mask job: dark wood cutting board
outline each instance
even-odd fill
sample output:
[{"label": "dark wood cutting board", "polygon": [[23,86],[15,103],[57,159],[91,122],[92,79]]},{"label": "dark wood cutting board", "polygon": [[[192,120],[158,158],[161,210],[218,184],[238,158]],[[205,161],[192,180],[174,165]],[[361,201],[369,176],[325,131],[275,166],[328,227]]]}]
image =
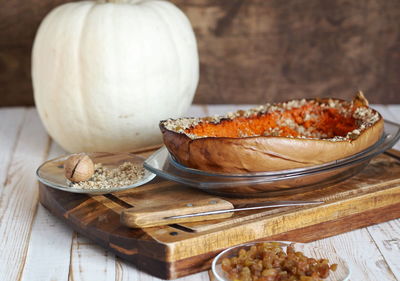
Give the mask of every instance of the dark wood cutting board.
[{"label": "dark wood cutting board", "polygon": [[[325,204],[316,206],[290,207],[236,213],[230,218],[209,221],[178,224],[140,229],[131,229],[120,224],[120,214],[124,209],[163,202],[173,204],[182,199],[216,197],[198,190],[156,177],[153,181],[141,187],[107,195],[91,196],[60,191],[40,184],[40,202],[51,212],[63,220],[77,231],[123,258],[131,262],[140,269],[161,278],[172,279],[208,269],[214,256],[225,248],[238,244],[263,239],[309,242],[400,217],[400,152],[392,150],[387,154],[376,157],[364,171],[347,181],[321,189],[298,194],[267,198],[247,199],[223,198],[234,205],[272,200],[324,200]],[[151,154],[154,150],[150,149],[136,152],[144,156]]]}]

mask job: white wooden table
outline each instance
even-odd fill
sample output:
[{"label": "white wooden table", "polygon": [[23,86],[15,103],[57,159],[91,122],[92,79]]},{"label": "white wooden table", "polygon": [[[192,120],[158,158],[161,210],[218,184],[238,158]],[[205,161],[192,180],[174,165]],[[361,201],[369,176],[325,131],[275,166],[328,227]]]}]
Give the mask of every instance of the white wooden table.
[{"label": "white wooden table", "polygon": [[[63,223],[53,216],[38,203],[38,185],[35,174],[36,168],[44,161],[64,153],[47,135],[39,119],[35,108],[0,108],[0,281],[22,280],[31,281],[67,281],[92,280],[99,281],[106,280],[131,281],[140,280],[147,281],[159,279],[142,272],[73,231]],[[390,221],[311,243],[336,252],[348,261],[352,270],[351,281],[366,280],[377,281],[400,280],[400,219]],[[193,105],[187,115],[200,116],[221,113],[248,106],[225,105],[213,106]],[[380,111],[386,119],[400,122],[400,105],[379,106],[373,106]],[[188,281],[211,280],[207,271],[179,279]],[[400,143],[395,148],[400,149]]]}]

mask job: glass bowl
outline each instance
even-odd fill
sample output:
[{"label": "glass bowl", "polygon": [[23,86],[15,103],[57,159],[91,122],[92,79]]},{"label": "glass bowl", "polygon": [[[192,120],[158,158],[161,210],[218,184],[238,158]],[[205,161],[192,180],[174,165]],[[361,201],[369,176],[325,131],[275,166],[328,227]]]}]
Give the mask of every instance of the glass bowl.
[{"label": "glass bowl", "polygon": [[329,260],[329,264],[338,264],[336,271],[330,271],[329,277],[322,280],[327,281],[344,281],[349,280],[350,274],[350,269],[346,261],[335,253],[321,248],[312,246],[308,244],[299,243],[286,241],[259,241],[257,242],[252,242],[232,247],[225,250],[215,257],[212,263],[212,271],[215,277],[219,281],[232,281],[222,269],[221,267],[221,263],[224,258],[231,258],[238,255],[239,249],[244,249],[248,250],[252,246],[259,243],[268,242],[274,242],[279,243],[282,248],[286,251],[287,246],[294,245],[294,249],[297,251],[303,252],[307,257],[319,259],[321,258],[325,258]]},{"label": "glass bowl", "polygon": [[[103,194],[130,189],[143,185],[153,179],[156,175],[146,170],[143,177],[133,184],[109,188],[85,189],[74,188],[70,186],[68,181],[64,175],[64,161],[71,155],[65,155],[45,162],[37,169],[36,173],[39,181],[48,186],[60,190],[74,193],[95,194]],[[87,153],[94,163],[101,163],[103,167],[112,169],[117,167],[125,162],[129,162],[142,167],[145,159],[130,153],[116,153],[96,152],[94,153]]]},{"label": "glass bowl", "polygon": [[340,159],[330,162],[318,165],[306,167],[307,168],[296,168],[287,170],[283,170],[267,172],[243,173],[239,174],[229,173],[221,173],[201,170],[187,167],[178,162],[170,153],[169,160],[172,165],[178,169],[193,174],[208,176],[233,178],[234,177],[274,177],[285,176],[289,174],[291,175],[314,172],[331,168],[336,167],[341,164],[344,164],[353,160],[358,159],[362,156],[367,154],[375,150],[383,145],[387,140],[388,134],[383,133],[380,139],[375,143],[371,146],[360,152],[345,158]]},{"label": "glass bowl", "polygon": [[384,132],[381,139],[375,144],[369,148],[353,156],[321,165],[303,168],[273,172],[242,174],[224,174],[212,173],[189,168],[182,165],[176,162],[169,153],[167,149],[163,147],[157,151],[146,160],[144,164],[145,168],[161,177],[187,185],[201,189],[207,192],[223,196],[234,197],[262,197],[304,192],[341,182],[353,176],[358,173],[366,167],[372,158],[392,147],[400,139],[400,125],[389,121],[385,121]]}]

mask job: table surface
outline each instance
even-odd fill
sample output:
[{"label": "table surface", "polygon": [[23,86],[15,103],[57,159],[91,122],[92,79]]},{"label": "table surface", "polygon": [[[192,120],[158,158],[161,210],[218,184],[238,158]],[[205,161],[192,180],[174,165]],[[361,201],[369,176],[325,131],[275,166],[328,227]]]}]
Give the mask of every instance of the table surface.
[{"label": "table surface", "polygon": [[[160,280],[139,270],[75,232],[52,215],[38,203],[38,185],[35,174],[36,168],[45,160],[65,153],[58,145],[54,143],[44,130],[35,108],[0,108],[0,277],[2,281],[22,280],[55,281],[103,280],[132,281],[141,280],[145,281]],[[352,271],[351,281],[375,281],[400,280],[400,218],[383,223],[313,242],[312,244],[334,251],[348,261]],[[192,105],[187,116],[201,116],[227,112],[239,108],[246,108],[250,106],[230,105]],[[373,105],[388,120],[400,122],[400,105]],[[179,279],[186,281],[210,281],[209,272],[203,272]],[[400,143],[394,147],[400,149]]]}]

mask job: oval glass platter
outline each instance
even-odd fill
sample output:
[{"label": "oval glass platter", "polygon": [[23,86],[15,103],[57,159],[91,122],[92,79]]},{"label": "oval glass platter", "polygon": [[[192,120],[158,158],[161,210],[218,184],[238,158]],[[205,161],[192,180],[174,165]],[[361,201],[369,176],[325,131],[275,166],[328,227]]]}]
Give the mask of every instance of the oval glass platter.
[{"label": "oval glass platter", "polygon": [[224,258],[231,258],[238,255],[240,249],[249,250],[251,246],[259,243],[266,242],[275,242],[281,244],[279,245],[285,252],[288,245],[292,244],[296,252],[298,251],[301,252],[307,256],[317,259],[328,259],[330,264],[337,264],[337,269],[334,271],[330,271],[329,277],[322,280],[327,281],[345,281],[349,280],[351,272],[349,267],[346,261],[335,253],[316,247],[307,244],[284,241],[261,241],[259,242],[253,242],[240,245],[229,248],[225,250],[215,257],[212,263],[212,271],[217,280],[222,281],[232,281],[222,269],[221,267],[221,263]]},{"label": "oval glass platter", "polygon": [[219,174],[196,170],[185,167],[175,161],[171,156],[165,147],[160,148],[143,163],[145,168],[161,177],[201,189],[208,192],[223,196],[246,197],[261,197],[278,195],[301,192],[316,189],[343,181],[353,176],[366,167],[372,158],[392,147],[400,139],[400,125],[389,121],[385,121],[384,132],[382,139],[373,146],[353,156],[322,165],[298,169],[264,173],[244,174]]},{"label": "oval glass platter", "polygon": [[[109,188],[93,188],[89,189],[73,188],[65,177],[64,174],[64,161],[71,155],[65,155],[45,162],[37,169],[36,173],[39,181],[47,186],[64,191],[75,193],[94,194],[103,194],[130,189],[143,185],[153,179],[156,175],[146,170],[143,177],[133,184]],[[96,153],[87,153],[94,163],[101,163],[103,167],[112,169],[117,167],[125,162],[129,162],[141,167],[146,159],[129,153],[112,153],[98,152]]]}]

